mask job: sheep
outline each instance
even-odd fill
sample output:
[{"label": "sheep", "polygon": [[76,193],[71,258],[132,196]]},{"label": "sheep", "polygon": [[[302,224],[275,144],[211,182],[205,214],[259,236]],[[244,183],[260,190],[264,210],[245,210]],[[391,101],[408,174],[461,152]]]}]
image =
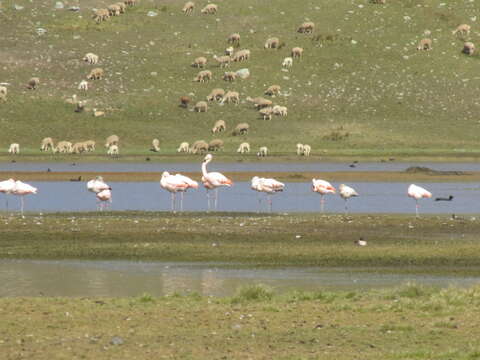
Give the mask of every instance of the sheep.
[{"label": "sheep", "polygon": [[303,33],[307,34],[309,33],[313,33],[315,26],[316,25],[312,22],[304,22],[298,27],[297,32],[299,33]]},{"label": "sheep", "polygon": [[227,91],[223,98],[221,102],[222,106],[225,102],[228,103],[234,103],[238,105],[240,101],[239,97],[239,93],[235,91]]},{"label": "sheep", "polygon": [[40,81],[38,77],[32,77],[28,82],[26,87],[28,88],[26,89],[35,90],[37,88],[40,83]]},{"label": "sheep", "polygon": [[264,47],[265,49],[272,48],[270,49],[278,48],[280,43],[279,39],[275,37],[274,37],[266,40]]},{"label": "sheep", "polygon": [[107,9],[108,9],[110,17],[111,16],[119,16],[121,13],[121,7],[116,4],[111,4],[113,5],[109,5]]},{"label": "sheep", "polygon": [[54,153],[72,153],[72,143],[68,141],[62,141],[58,142],[56,147],[54,149]]},{"label": "sheep", "polygon": [[137,0],[125,0],[124,3],[129,6],[132,6],[136,5]]},{"label": "sheep", "polygon": [[270,120],[272,119],[273,109],[272,107],[264,107],[266,108],[261,108],[259,111],[260,115],[262,116],[263,120]]},{"label": "sheep", "polygon": [[222,56],[218,56],[214,55],[213,58],[218,62],[220,67],[225,67],[229,65],[232,59],[230,58],[231,57],[226,55]]},{"label": "sheep", "polygon": [[272,85],[267,88],[267,90],[263,93],[266,95],[267,95],[271,96],[276,95],[280,93],[281,87],[278,85]]},{"label": "sheep", "polygon": [[94,13],[92,17],[97,24],[98,24],[102,21],[106,21],[110,16],[109,10],[107,9],[97,9],[93,11],[95,12]]},{"label": "sheep", "polygon": [[207,58],[202,56],[195,58],[194,62],[190,65],[193,67],[202,68],[206,65],[207,61]]},{"label": "sheep", "polygon": [[183,152],[188,153],[189,151],[189,143],[187,142],[182,142],[177,150],[177,152]]},{"label": "sheep", "polygon": [[199,141],[195,141],[191,148],[190,147],[189,152],[195,154],[199,153],[202,154],[208,152],[208,150],[209,144],[207,143],[203,140],[197,140]]},{"label": "sheep", "polygon": [[105,116],[105,112],[103,111],[98,110],[95,108],[93,108],[92,111],[93,116],[96,117]]},{"label": "sheep", "polygon": [[84,101],[78,101],[76,104],[75,110],[74,111],[78,113],[83,112],[85,108],[86,102],[86,100],[82,100]]},{"label": "sheep", "polygon": [[275,105],[272,109],[272,111],[274,115],[287,116],[287,112],[288,110],[286,106]]},{"label": "sheep", "polygon": [[185,108],[187,108],[189,103],[190,103],[191,99],[187,96],[181,96],[180,99],[180,105],[178,106]]},{"label": "sheep", "polygon": [[265,146],[263,146],[259,148],[259,152],[257,154],[258,157],[266,157],[268,153],[268,148]]},{"label": "sheep", "polygon": [[118,145],[119,143],[119,137],[116,135],[112,135],[108,137],[107,137],[105,145],[106,148],[108,148],[112,145]]},{"label": "sheep", "polygon": [[282,63],[282,67],[288,67],[288,68],[292,67],[293,63],[293,58],[291,57],[285,57]]},{"label": "sheep", "polygon": [[291,51],[291,56],[292,58],[301,57],[303,54],[303,48],[299,47],[293,47]]},{"label": "sheep", "polygon": [[246,100],[253,103],[255,107],[255,108],[259,109],[270,106],[272,105],[272,101],[264,98],[262,97],[250,98],[252,97],[247,97]]},{"label": "sheep", "polygon": [[120,12],[121,14],[125,13],[126,8],[126,4],[123,2],[118,2],[114,4],[116,5],[120,8]]},{"label": "sheep", "polygon": [[299,156],[303,155],[304,149],[304,145],[300,143],[297,143],[296,146],[296,154]]},{"label": "sheep", "polygon": [[468,36],[470,34],[471,26],[467,24],[461,24],[454,30],[452,32],[453,35],[461,34],[462,35],[466,35]]},{"label": "sheep", "polygon": [[110,145],[107,151],[107,155],[114,156],[118,156],[119,154],[119,149],[118,145]]},{"label": "sheep", "polygon": [[8,92],[7,87],[3,86],[0,86],[0,100],[6,101],[7,99],[7,94]]},{"label": "sheep", "polygon": [[226,124],[224,120],[219,120],[215,122],[214,126],[211,131],[212,133],[216,133],[221,132],[226,130]]},{"label": "sheep", "polygon": [[74,144],[73,144],[72,148],[72,152],[76,154],[83,153],[81,152],[86,152],[86,148],[83,142],[78,142]]},{"label": "sheep", "polygon": [[311,149],[310,145],[306,144],[303,146],[303,150],[302,154],[303,156],[307,156],[308,157],[310,155]]},{"label": "sheep", "polygon": [[215,4],[207,4],[202,10],[201,8],[201,13],[204,14],[216,14],[216,13],[218,10],[218,6]]},{"label": "sheep", "polygon": [[153,138],[152,144],[152,148],[150,150],[154,152],[159,152],[160,150],[160,143],[159,139],[155,138],[154,140]]},{"label": "sheep", "polygon": [[208,106],[207,102],[204,101],[200,101],[196,103],[194,107],[194,111],[199,112],[207,112],[208,110]]},{"label": "sheep", "polygon": [[425,39],[420,40],[419,44],[418,42],[417,50],[425,50],[427,51],[432,49],[432,40],[428,38],[423,38]]},{"label": "sheep", "polygon": [[225,49],[225,55],[232,57],[230,56],[232,56],[234,52],[234,48],[231,46]]},{"label": "sheep", "polygon": [[217,151],[222,149],[224,145],[224,144],[223,140],[219,139],[212,139],[208,145],[208,151]]},{"label": "sheep", "polygon": [[249,124],[247,123],[239,123],[235,128],[232,133],[233,136],[242,135],[247,134],[249,130]]},{"label": "sheep", "polygon": [[84,148],[85,148],[87,152],[91,152],[95,151],[95,147],[96,143],[94,140],[88,140],[84,142]]},{"label": "sheep", "polygon": [[216,88],[214,89],[213,89],[207,97],[206,96],[207,101],[220,101],[222,100],[224,95],[225,95],[225,90],[221,88]]},{"label": "sheep", "polygon": [[200,71],[194,79],[193,81],[195,82],[199,82],[204,83],[202,82],[207,82],[212,79],[212,72],[209,70],[202,70],[204,71]]},{"label": "sheep", "polygon": [[233,57],[233,61],[236,62],[240,62],[244,60],[248,60],[250,57],[251,52],[247,49],[243,49],[236,52]]},{"label": "sheep", "polygon": [[236,33],[232,33],[227,39],[227,42],[231,44],[234,44],[238,46],[240,45],[240,34]]},{"label": "sheep", "polygon": [[230,82],[235,81],[236,77],[236,73],[234,72],[225,72],[222,78],[224,79],[222,80],[228,81]]},{"label": "sheep", "polygon": [[9,148],[8,153],[12,154],[16,154],[20,153],[20,147],[18,143],[12,143]]},{"label": "sheep", "polygon": [[467,55],[473,55],[473,54],[475,50],[475,45],[471,42],[465,42],[463,48],[462,52]]},{"label": "sheep", "polygon": [[87,80],[97,80],[102,79],[103,75],[104,77],[104,72],[102,68],[93,68],[87,76]]},{"label": "sheep", "polygon": [[88,82],[86,80],[82,80],[79,84],[78,86],[78,90],[87,91],[88,89]]},{"label": "sheep", "polygon": [[193,12],[195,4],[191,1],[188,1],[184,6],[182,9],[182,11],[185,15],[189,15]]},{"label": "sheep", "polygon": [[242,154],[251,152],[250,151],[250,147],[249,143],[245,142],[242,142],[237,150],[237,152]]},{"label": "sheep", "polygon": [[82,59],[83,61],[93,65],[93,64],[97,64],[99,60],[99,56],[93,53],[87,53]]},{"label": "sheep", "polygon": [[48,151],[49,149],[53,151],[54,147],[53,139],[51,137],[47,137],[43,139],[42,138],[41,144],[40,151]]}]

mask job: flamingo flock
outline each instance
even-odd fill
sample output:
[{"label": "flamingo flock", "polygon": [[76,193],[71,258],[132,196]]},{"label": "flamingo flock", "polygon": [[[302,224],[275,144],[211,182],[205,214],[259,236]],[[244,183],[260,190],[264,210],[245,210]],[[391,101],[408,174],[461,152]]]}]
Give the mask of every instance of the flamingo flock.
[{"label": "flamingo flock", "polygon": [[22,218],[24,213],[24,195],[35,194],[37,193],[37,188],[30,185],[19,180],[9,179],[8,180],[0,182],[0,192],[5,194],[6,200],[6,209],[8,212],[8,199],[7,195],[12,194],[20,197],[21,201],[21,212]]}]

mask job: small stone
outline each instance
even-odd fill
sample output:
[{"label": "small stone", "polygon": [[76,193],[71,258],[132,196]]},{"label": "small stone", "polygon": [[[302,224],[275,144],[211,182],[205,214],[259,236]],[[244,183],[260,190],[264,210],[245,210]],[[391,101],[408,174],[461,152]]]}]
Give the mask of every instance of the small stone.
[{"label": "small stone", "polygon": [[147,14],[147,16],[152,17],[154,17],[158,15],[158,13],[154,11],[149,11]]},{"label": "small stone", "polygon": [[113,345],[120,345],[124,344],[124,340],[120,337],[119,336],[115,336],[110,340],[110,344]]}]

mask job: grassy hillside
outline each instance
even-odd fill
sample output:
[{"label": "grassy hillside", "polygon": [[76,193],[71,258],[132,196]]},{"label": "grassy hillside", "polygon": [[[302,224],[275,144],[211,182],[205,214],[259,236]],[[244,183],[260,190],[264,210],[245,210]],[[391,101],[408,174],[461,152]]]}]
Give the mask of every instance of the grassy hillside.
[{"label": "grassy hillside", "polygon": [[[467,56],[460,53],[465,39],[476,43],[480,35],[475,16],[479,6],[470,1],[412,0],[388,0],[386,5],[371,4],[366,0],[345,1],[309,0],[300,1],[278,0],[271,2],[254,0],[218,1],[219,10],[216,15],[201,15],[200,10],[207,2],[199,0],[192,16],[184,16],[181,11],[184,1],[162,0],[142,0],[125,14],[98,25],[91,18],[91,9],[103,7],[111,3],[100,0],[65,1],[65,10],[54,10],[55,0],[37,0],[28,2],[4,0],[1,4],[0,20],[0,82],[8,82],[8,101],[0,104],[0,148],[4,151],[11,142],[19,142],[24,153],[37,153],[42,138],[46,136],[74,142],[92,138],[100,142],[113,132],[121,137],[121,153],[126,154],[146,154],[154,137],[160,138],[162,153],[172,155],[180,142],[214,138],[209,131],[217,119],[227,121],[227,132],[219,135],[225,142],[225,152],[233,154],[241,141],[249,141],[254,151],[264,144],[275,154],[293,153],[297,142],[311,144],[313,154],[415,154],[476,154],[479,102],[479,55]],[[214,54],[221,55],[227,46],[226,37],[233,32],[238,32],[242,35],[241,48],[251,49],[251,59],[242,63],[233,63],[229,69],[249,68],[250,78],[229,83],[220,79],[223,72],[212,58]],[[242,103],[237,106],[212,104],[207,113],[197,113],[180,108],[178,98],[189,93],[194,102],[201,100],[215,87],[240,91]],[[282,95],[272,99],[276,104],[289,106],[287,118],[274,117],[271,121],[263,121],[245,98],[259,96],[271,84],[282,85]],[[93,67],[80,60],[88,51],[100,55],[99,66],[107,72],[104,80],[90,81],[91,89],[83,95],[76,87]],[[214,80],[204,84],[192,82],[198,70],[189,66],[197,55],[209,58],[208,67],[214,74]],[[75,113],[72,106],[64,101],[73,94],[88,100],[88,107],[106,111],[106,116],[95,118],[89,113]],[[294,46],[304,47],[304,56],[288,71],[282,71],[281,62]],[[241,138],[230,136],[231,130],[237,123],[247,121],[251,126],[251,133]],[[262,45],[269,36],[279,37],[286,45],[278,50],[265,50]],[[297,34],[296,27],[306,20],[314,21],[317,26],[313,35]],[[461,23],[473,25],[468,39],[452,35],[452,30]],[[432,51],[416,51],[416,44],[424,37],[432,37]],[[37,91],[26,90],[25,84],[31,76],[40,76],[41,84]],[[67,11],[67,7],[81,5],[81,12]],[[46,35],[37,35],[37,28],[47,29]],[[149,11],[158,12],[156,17],[146,16]],[[15,11],[15,3],[25,7]]]}]

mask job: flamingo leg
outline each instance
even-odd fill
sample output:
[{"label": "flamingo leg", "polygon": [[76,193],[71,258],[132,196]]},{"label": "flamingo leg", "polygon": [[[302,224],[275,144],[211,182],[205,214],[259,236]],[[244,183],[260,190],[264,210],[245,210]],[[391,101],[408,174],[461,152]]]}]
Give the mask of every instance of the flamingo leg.
[{"label": "flamingo leg", "polygon": [[175,212],[175,193],[173,192],[171,192],[171,211],[174,212]]},{"label": "flamingo leg", "polygon": [[325,199],[324,201],[324,196],[322,193],[320,196],[320,207],[322,214],[324,211],[324,205]]},{"label": "flamingo leg", "polygon": [[260,213],[261,209],[261,195],[259,194],[257,194],[257,196],[259,207],[257,213]]},{"label": "flamingo leg", "polygon": [[267,194],[267,200],[269,207],[269,212],[272,212],[272,198],[270,194]]},{"label": "flamingo leg", "polygon": [[345,199],[345,215],[348,215],[348,210],[347,199]]},{"label": "flamingo leg", "polygon": [[180,211],[183,212],[183,206],[184,192],[182,191],[180,195]]},{"label": "flamingo leg", "polygon": [[214,206],[215,210],[216,211],[217,211],[218,205],[218,188],[215,188]]},{"label": "flamingo leg", "polygon": [[23,218],[24,216],[24,197],[22,194],[21,199],[21,214]]},{"label": "flamingo leg", "polygon": [[207,202],[207,212],[210,212],[210,196],[209,189],[206,190]]},{"label": "flamingo leg", "polygon": [[419,206],[417,198],[416,200],[416,216],[418,219],[419,215]]},{"label": "flamingo leg", "polygon": [[8,202],[8,197],[6,193],[5,192],[6,207],[6,211],[8,214],[8,207],[9,209]]}]

